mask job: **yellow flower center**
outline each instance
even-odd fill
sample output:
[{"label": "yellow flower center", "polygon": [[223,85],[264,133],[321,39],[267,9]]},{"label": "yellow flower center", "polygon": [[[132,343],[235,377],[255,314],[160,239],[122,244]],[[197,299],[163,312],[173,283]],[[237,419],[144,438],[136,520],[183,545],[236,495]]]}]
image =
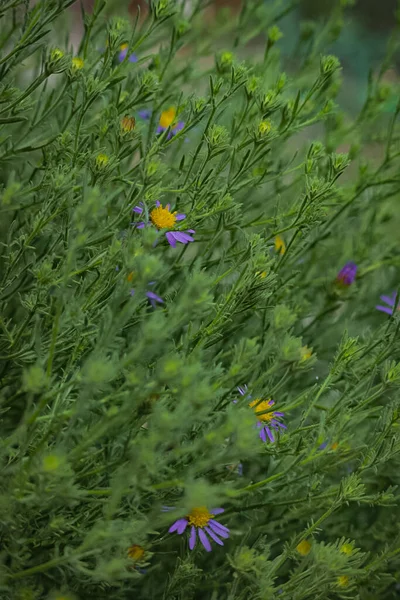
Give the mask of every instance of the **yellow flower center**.
[{"label": "yellow flower center", "polygon": [[275,238],[275,251],[282,255],[285,253],[286,249],[286,245],[282,237],[278,235]]},{"label": "yellow flower center", "polygon": [[303,556],[305,556],[309,554],[311,550],[311,543],[306,540],[303,540],[298,544],[296,548],[297,552]]},{"label": "yellow flower center", "polygon": [[128,557],[135,561],[138,561],[142,559],[145,553],[145,551],[143,547],[135,544],[128,548]]},{"label": "yellow flower center", "polygon": [[128,43],[125,43],[120,46],[120,50],[123,51],[127,49],[128,47]]},{"label": "yellow flower center", "polygon": [[136,121],[134,117],[125,116],[121,121],[121,127],[124,132],[130,132],[134,130],[136,123]]},{"label": "yellow flower center", "polygon": [[187,517],[188,519],[189,525],[193,525],[193,526],[202,528],[208,525],[209,521],[213,518],[213,515],[208,511],[206,507],[197,507],[192,510]]},{"label": "yellow flower center", "polygon": [[175,225],[176,221],[176,213],[171,213],[169,209],[165,207],[159,206],[152,210],[150,214],[150,218],[153,224],[159,229],[167,228],[171,228]]},{"label": "yellow flower center", "polygon": [[249,407],[253,408],[254,406],[254,411],[259,420],[266,422],[270,421],[273,417],[274,414],[269,403],[270,403],[270,399],[260,401],[260,399],[257,399],[249,403]]},{"label": "yellow flower center", "polygon": [[301,361],[304,362],[311,358],[312,354],[312,349],[308,348],[308,346],[305,346],[301,348]]},{"label": "yellow flower center", "polygon": [[172,125],[176,117],[176,110],[174,107],[170,107],[170,108],[162,112],[160,117],[159,124],[162,127],[166,129]]}]

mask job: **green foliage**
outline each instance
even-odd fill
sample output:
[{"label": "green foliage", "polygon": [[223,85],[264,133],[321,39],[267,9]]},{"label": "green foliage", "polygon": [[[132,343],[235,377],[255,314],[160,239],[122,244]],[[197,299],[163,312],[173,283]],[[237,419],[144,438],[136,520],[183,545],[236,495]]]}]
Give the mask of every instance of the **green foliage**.
[{"label": "green foliage", "polygon": [[[282,61],[279,48],[285,40],[282,19],[297,3],[246,1],[239,15],[207,21],[206,2],[193,2],[189,10],[179,0],[151,0],[147,17],[133,22],[109,16],[105,0],[96,0],[92,13],[83,13],[84,33],[78,49],[63,39],[70,0],[43,0],[31,5],[23,0],[5,1],[0,8],[0,310],[1,522],[0,589],[3,600],[127,600],[134,597],[153,600],[395,599],[400,566],[400,540],[398,528],[400,343],[398,311],[391,315],[375,310],[381,294],[399,293],[399,85],[383,79],[399,49],[394,35],[383,67],[370,75],[367,98],[355,120],[340,110],[341,65],[328,49],[345,25],[347,1],[336,1],[326,25],[304,24],[292,60]],[[198,507],[226,509],[216,517],[231,533],[208,554],[198,541],[193,553],[188,548],[189,528],[181,535],[167,530]],[[358,265],[356,280],[344,281],[341,269],[350,260]],[[272,428],[274,441],[260,439],[257,423]],[[271,410],[284,426],[273,430]]]}]

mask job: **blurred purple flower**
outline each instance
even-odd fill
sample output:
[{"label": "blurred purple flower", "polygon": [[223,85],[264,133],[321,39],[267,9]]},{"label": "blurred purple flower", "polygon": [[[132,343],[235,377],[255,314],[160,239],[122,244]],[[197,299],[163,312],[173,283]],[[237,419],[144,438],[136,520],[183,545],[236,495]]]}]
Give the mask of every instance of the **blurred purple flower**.
[{"label": "blurred purple flower", "polygon": [[[150,302],[153,308],[156,308],[156,303],[164,303],[163,299],[152,291],[148,291],[147,290],[146,295]],[[131,289],[130,293],[132,297],[133,296],[135,295],[135,290]],[[155,282],[150,282],[149,285],[154,285]]]},{"label": "blurred purple flower", "polygon": [[[120,63],[124,61],[127,55],[129,45],[125,43],[120,46],[120,51],[118,55],[118,59]],[[129,55],[128,61],[132,63],[136,63],[138,61],[138,57],[136,56],[137,55],[133,53]]]},{"label": "blurred purple flower", "polygon": [[350,261],[346,263],[342,269],[339,272],[337,276],[337,281],[343,285],[347,286],[351,285],[354,281],[356,277],[358,267],[355,263]]}]

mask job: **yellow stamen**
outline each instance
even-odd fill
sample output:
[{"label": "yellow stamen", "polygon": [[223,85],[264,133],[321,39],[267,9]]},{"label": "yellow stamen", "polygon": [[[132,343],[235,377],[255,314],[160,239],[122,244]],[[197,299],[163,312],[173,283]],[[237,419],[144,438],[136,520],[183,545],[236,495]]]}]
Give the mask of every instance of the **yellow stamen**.
[{"label": "yellow stamen", "polygon": [[143,547],[135,544],[128,548],[128,554],[129,558],[136,562],[141,560],[143,557],[145,553],[145,551]]},{"label": "yellow stamen", "polygon": [[160,117],[159,124],[161,127],[165,128],[165,129],[169,127],[174,123],[176,116],[176,110],[174,107],[170,107],[170,108],[162,112]]},{"label": "yellow stamen", "polygon": [[306,540],[303,540],[298,544],[296,548],[297,552],[303,556],[305,556],[309,554],[311,550],[311,543]]},{"label": "yellow stamen", "polygon": [[120,46],[120,50],[123,51],[127,49],[128,47],[128,43],[125,43]]},{"label": "yellow stamen", "polygon": [[153,224],[159,229],[167,228],[171,228],[175,225],[176,221],[176,213],[171,213],[167,207],[158,206],[152,210],[150,214],[150,218]]},{"label": "yellow stamen", "polygon": [[283,255],[286,251],[286,245],[282,237],[278,235],[275,238],[275,251],[280,254]]},{"label": "yellow stamen", "polygon": [[188,519],[189,525],[202,528],[208,525],[209,521],[213,518],[213,515],[208,511],[206,507],[197,507],[192,510],[187,517]]},{"label": "yellow stamen", "polygon": [[[252,409],[255,406],[254,411],[259,420],[267,422],[273,418],[274,414],[270,405],[270,399],[260,401],[260,399],[256,399],[249,403],[249,405]],[[258,414],[262,412],[264,414]]]}]

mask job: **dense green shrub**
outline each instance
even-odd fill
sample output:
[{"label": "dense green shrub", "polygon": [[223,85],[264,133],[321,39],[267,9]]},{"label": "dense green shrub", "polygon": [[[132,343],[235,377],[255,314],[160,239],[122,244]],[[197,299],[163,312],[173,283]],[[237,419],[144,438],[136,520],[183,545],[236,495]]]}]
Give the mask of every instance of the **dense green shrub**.
[{"label": "dense green shrub", "polygon": [[[32,6],[24,0],[3,0],[0,10],[0,284],[1,538],[0,596],[6,600],[69,599],[196,599],[201,600],[395,598],[400,566],[400,540],[398,523],[400,350],[398,305],[400,201],[399,86],[385,79],[399,46],[395,31],[381,70],[371,73],[366,103],[354,120],[340,111],[341,66],[328,47],[346,25],[345,2],[335,2],[328,22],[302,25],[292,60],[281,65],[279,21],[296,3],[247,1],[240,15],[209,22],[201,0],[188,9],[179,1],[151,1],[149,16],[134,23],[107,15],[104,0],[97,0],[92,13],[84,15],[85,30],[80,47],[72,51],[65,34],[68,0],[43,0]],[[217,506],[226,509],[213,521],[210,511]],[[386,294],[386,313],[374,308]],[[188,547],[195,534],[201,536],[192,552]],[[179,531],[168,532],[178,518]]]}]

